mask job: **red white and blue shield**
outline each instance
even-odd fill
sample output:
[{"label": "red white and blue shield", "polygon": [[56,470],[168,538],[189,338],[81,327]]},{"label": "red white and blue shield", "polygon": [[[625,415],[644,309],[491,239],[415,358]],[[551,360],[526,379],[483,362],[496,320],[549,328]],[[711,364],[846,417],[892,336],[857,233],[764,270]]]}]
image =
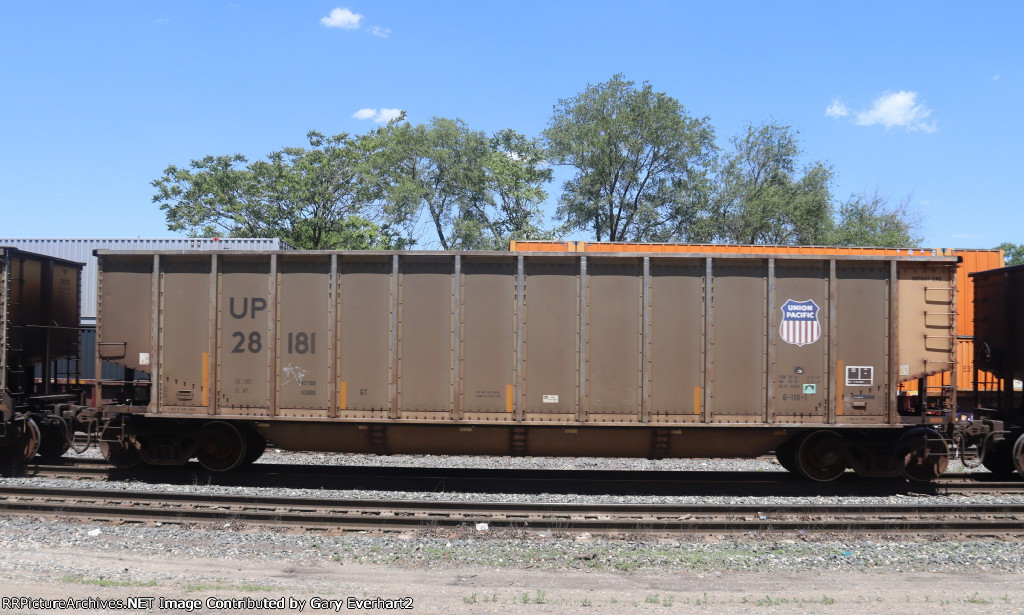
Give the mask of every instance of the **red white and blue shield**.
[{"label": "red white and blue shield", "polygon": [[821,334],[821,327],[818,317],[819,308],[813,300],[799,301],[789,299],[781,306],[783,317],[779,327],[780,338],[785,342],[799,346],[813,343],[819,339]]}]

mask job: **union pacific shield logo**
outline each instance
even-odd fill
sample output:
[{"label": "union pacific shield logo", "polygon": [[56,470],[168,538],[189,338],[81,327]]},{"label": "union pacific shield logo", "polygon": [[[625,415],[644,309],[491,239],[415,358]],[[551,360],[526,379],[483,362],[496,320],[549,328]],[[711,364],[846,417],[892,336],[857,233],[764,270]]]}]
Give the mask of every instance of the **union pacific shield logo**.
[{"label": "union pacific shield logo", "polygon": [[780,338],[785,342],[799,346],[813,343],[819,339],[821,334],[821,327],[818,318],[819,307],[813,300],[797,301],[790,299],[781,306],[783,317],[779,327]]}]

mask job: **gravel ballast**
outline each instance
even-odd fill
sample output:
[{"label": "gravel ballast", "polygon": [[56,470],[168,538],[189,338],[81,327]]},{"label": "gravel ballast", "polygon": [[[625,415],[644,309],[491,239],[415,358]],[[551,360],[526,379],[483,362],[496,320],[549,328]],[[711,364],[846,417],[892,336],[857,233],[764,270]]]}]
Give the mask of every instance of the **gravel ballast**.
[{"label": "gravel ballast", "polygon": [[[700,587],[711,588],[710,598],[723,607],[714,612],[886,612],[862,596],[855,600],[836,588],[862,585],[883,590],[888,579],[921,578],[927,589],[906,594],[910,607],[896,611],[928,613],[932,595],[965,612],[1024,612],[1024,591],[1019,580],[1024,570],[1024,535],[962,539],[895,536],[862,538],[807,534],[682,536],[633,535],[608,537],[522,530],[433,529],[406,533],[315,533],[228,523],[202,526],[112,524],[9,516],[0,520],[0,570],[10,587],[60,588],[72,592],[139,593],[139,588],[156,587],[164,594],[261,595],[280,591],[353,593],[345,580],[362,579],[364,594],[397,590],[395,583],[427,583],[421,591],[431,595],[431,574],[478,580],[439,590],[419,603],[418,612],[505,612],[511,606],[536,612],[557,612],[601,605],[601,612],[636,612],[625,605],[700,607]],[[400,498],[475,501],[522,501],[789,504],[983,503],[1024,502],[1024,495],[849,497],[628,496],[620,495],[454,493],[289,489],[87,481],[88,488],[277,496],[382,499]],[[502,468],[779,471],[775,460],[585,460],[335,455],[306,455],[268,452],[262,463]],[[0,484],[82,488],[87,482],[38,478],[4,478]],[[764,597],[749,592],[765,579],[774,579],[795,597],[788,598],[766,586]],[[595,579],[608,578],[581,595],[578,578]],[[806,593],[816,580],[831,579],[824,587],[832,593]],[[957,586],[948,579],[986,578],[985,584]],[[863,609],[829,610],[830,602],[861,605]],[[984,590],[974,602],[964,592],[972,586]],[[517,588],[533,575],[543,575],[523,586],[529,600]],[[281,577],[281,570],[308,571]],[[658,593],[658,605],[646,601]],[[898,591],[885,601],[901,599]]]}]

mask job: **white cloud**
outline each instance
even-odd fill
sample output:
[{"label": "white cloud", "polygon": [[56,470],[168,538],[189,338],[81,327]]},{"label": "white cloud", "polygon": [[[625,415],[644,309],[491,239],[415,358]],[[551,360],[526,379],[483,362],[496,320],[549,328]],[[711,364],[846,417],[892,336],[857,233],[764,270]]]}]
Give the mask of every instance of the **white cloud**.
[{"label": "white cloud", "polygon": [[398,118],[403,113],[403,109],[394,109],[382,108],[375,118],[375,121],[382,123],[391,121]]},{"label": "white cloud", "polygon": [[933,111],[923,104],[918,103],[918,92],[899,91],[894,93],[887,92],[874,100],[870,109],[854,112],[838,98],[832,100],[825,112],[828,117],[841,118],[854,114],[854,122],[861,126],[883,125],[887,129],[894,127],[900,127],[910,131],[936,132],[937,128],[935,120],[928,121]]},{"label": "white cloud", "polygon": [[867,126],[882,124],[888,129],[894,126],[906,128],[911,131],[922,130],[926,132],[933,132],[937,129],[935,121],[927,122],[933,112],[922,104],[917,103],[918,92],[901,91],[894,93],[887,93],[874,100],[871,110],[857,112],[855,121],[858,125]]},{"label": "white cloud", "polygon": [[359,29],[361,20],[365,17],[361,14],[354,13],[347,8],[334,8],[328,16],[321,18],[320,23],[329,28],[340,28],[348,30]]},{"label": "white cloud", "polygon": [[403,113],[403,109],[389,108],[374,109],[370,108],[363,108],[354,113],[351,117],[361,120],[367,120],[371,119],[377,123],[386,123],[398,118]]},{"label": "white cloud", "polygon": [[849,108],[837,98],[831,101],[831,103],[825,112],[826,116],[839,118],[848,116],[850,112]]},{"label": "white cloud", "polygon": [[391,30],[388,28],[384,28],[376,26],[371,29],[371,34],[383,38],[389,38],[391,34]]}]

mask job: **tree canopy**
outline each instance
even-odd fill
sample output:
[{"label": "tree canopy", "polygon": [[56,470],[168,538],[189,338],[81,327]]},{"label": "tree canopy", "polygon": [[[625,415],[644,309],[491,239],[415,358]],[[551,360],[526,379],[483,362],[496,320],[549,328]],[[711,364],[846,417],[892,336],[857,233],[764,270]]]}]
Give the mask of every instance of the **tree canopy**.
[{"label": "tree canopy", "polygon": [[559,101],[545,134],[552,162],[574,168],[575,176],[565,183],[557,211],[566,231],[590,229],[598,241],[667,241],[684,233],[696,220],[686,213],[696,213],[705,199],[715,154],[714,132],[707,118],[692,118],[677,100],[663,93],[655,92],[649,83],[639,86],[616,74],[609,82],[589,86],[576,97]]},{"label": "tree canopy", "polygon": [[813,162],[797,174],[798,159],[801,153],[796,132],[790,126],[769,122],[758,126],[748,125],[744,135],[731,138],[734,150],[724,156],[716,216],[719,222],[719,238],[730,242],[750,244],[823,244],[833,223],[832,199],[830,187],[833,175],[831,168],[820,162]]},{"label": "tree canopy", "polygon": [[850,246],[899,247],[915,247],[920,245],[921,239],[918,235],[920,224],[919,216],[910,209],[910,196],[906,197],[894,206],[890,206],[887,198],[877,192],[870,194],[855,195],[840,206],[838,222],[827,236],[827,242],[831,245]]},{"label": "tree canopy", "polygon": [[441,249],[508,249],[509,240],[544,237],[541,204],[548,197],[543,185],[551,181],[551,170],[543,167],[544,153],[539,143],[507,128],[489,137],[482,132],[471,130],[463,121],[434,117],[429,124],[414,125],[407,122],[394,122],[376,131],[371,137],[375,144],[371,164],[386,184],[385,193],[396,220],[408,230],[407,235],[425,245],[435,245]]},{"label": "tree canopy", "polygon": [[[892,206],[880,193],[853,195],[841,203],[831,193],[835,172],[826,162],[804,160],[797,129],[773,120],[746,126],[722,151],[715,143],[715,130],[707,117],[692,117],[679,101],[645,82],[639,85],[618,74],[606,82],[588,86],[575,97],[559,100],[541,138],[531,138],[510,128],[487,134],[458,119],[435,117],[425,124],[413,124],[403,115],[363,135],[307,133],[307,147],[285,147],[252,162],[242,154],[204,156],[185,166],[170,165],[152,184],[157,191],[152,200],[165,212],[168,228],[194,236],[277,237],[300,249],[507,249],[510,240],[573,237],[601,241],[714,242],[912,247],[919,244],[920,215],[910,209],[909,197]],[[555,165],[572,172],[557,198],[553,228],[545,224],[544,210]],[[1007,256],[1024,254],[1005,247]]]},{"label": "tree canopy", "polygon": [[1003,250],[1005,263],[1006,266],[1024,264],[1024,244],[1013,244],[1008,242],[998,245],[995,249]]},{"label": "tree canopy", "polygon": [[365,139],[344,134],[329,138],[312,130],[307,136],[310,148],[286,148],[268,154],[267,159],[249,162],[244,155],[210,156],[194,161],[186,168],[172,165],[166,168],[162,177],[151,183],[158,190],[153,199],[165,212],[169,230],[184,231],[192,236],[279,237],[291,245],[308,249],[397,249],[411,244],[396,233],[388,218],[381,187],[365,165]]}]

